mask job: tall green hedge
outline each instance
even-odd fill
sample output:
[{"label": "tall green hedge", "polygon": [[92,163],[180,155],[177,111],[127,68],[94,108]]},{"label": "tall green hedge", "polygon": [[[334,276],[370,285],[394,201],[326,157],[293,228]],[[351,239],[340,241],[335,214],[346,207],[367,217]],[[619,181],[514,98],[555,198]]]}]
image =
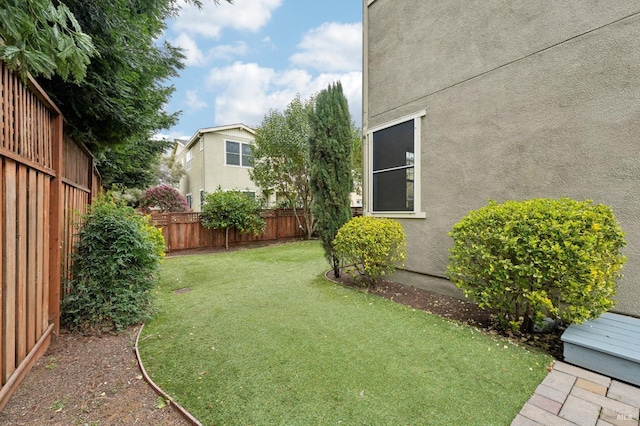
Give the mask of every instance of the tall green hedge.
[{"label": "tall green hedge", "polygon": [[62,307],[62,324],[73,330],[85,331],[100,330],[118,330],[149,318],[152,311],[152,299],[151,290],[154,284],[159,263],[164,255],[164,241],[161,231],[150,224],[148,217],[136,214],[133,209],[121,203],[115,203],[108,195],[95,200],[83,219],[73,257],[72,277],[67,284],[71,291],[64,297]]},{"label": "tall green hedge", "polygon": [[510,201],[500,204],[491,201],[488,206],[471,212],[455,225],[450,235],[455,240],[449,256],[448,276],[466,295],[481,306],[496,309],[504,326],[514,329],[530,329],[533,323],[540,321],[546,316],[568,322],[579,322],[596,317],[614,306],[613,296],[616,290],[616,280],[621,276],[620,271],[626,259],[620,251],[625,244],[622,231],[609,207],[589,201],[576,201],[567,198],[555,199],[534,199],[520,202]]}]

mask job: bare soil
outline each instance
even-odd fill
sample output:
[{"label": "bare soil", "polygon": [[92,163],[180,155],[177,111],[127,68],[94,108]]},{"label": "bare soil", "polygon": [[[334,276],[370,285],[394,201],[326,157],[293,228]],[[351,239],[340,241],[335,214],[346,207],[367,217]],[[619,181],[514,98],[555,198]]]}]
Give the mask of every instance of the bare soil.
[{"label": "bare soil", "polygon": [[105,334],[98,336],[86,336],[62,332],[43,357],[39,359],[20,385],[0,414],[0,424],[17,425],[190,425],[172,405],[157,409],[158,402],[163,402],[145,380],[138,366],[134,348],[139,327],[129,329],[118,334]]},{"label": "bare soil", "polygon": [[[135,355],[135,340],[139,326],[120,333],[95,336],[86,336],[62,332],[46,353],[36,364],[18,388],[0,415],[0,424],[23,425],[185,425],[191,424],[170,404],[163,407],[163,400],[144,379]],[[384,280],[374,289],[363,290],[411,307],[428,311],[450,320],[470,325],[491,334],[504,334],[497,329],[491,312],[479,308],[470,302]],[[559,337],[562,329],[550,334],[507,335],[520,343],[539,347],[549,352],[558,359],[562,359],[562,348]],[[326,274],[327,278],[349,286],[356,287],[349,274],[341,274],[341,279],[336,279],[331,271]]]}]

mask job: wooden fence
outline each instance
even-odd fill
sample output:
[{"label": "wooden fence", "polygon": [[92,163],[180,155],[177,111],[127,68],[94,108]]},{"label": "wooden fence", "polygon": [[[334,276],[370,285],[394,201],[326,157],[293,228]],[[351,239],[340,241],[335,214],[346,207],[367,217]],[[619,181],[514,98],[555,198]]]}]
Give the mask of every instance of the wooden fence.
[{"label": "wooden fence", "polygon": [[92,157],[88,151],[65,135],[63,117],[58,109],[33,79],[24,83],[0,62],[0,252],[2,256],[0,275],[0,400],[0,411],[34,362],[48,349],[52,336],[59,331],[61,288],[62,277],[66,274],[73,235],[73,211],[84,212],[99,183]]},{"label": "wooden fence", "polygon": [[[218,229],[209,229],[202,226],[200,220],[200,213],[164,213],[153,215],[154,223],[162,229],[166,247],[168,252],[190,249],[225,247],[225,231]],[[265,210],[262,214],[266,222],[266,231],[261,235],[257,236],[241,234],[233,229],[229,234],[229,246],[256,242],[295,238],[304,236],[304,231],[300,227],[292,209],[275,209],[273,210]]]}]

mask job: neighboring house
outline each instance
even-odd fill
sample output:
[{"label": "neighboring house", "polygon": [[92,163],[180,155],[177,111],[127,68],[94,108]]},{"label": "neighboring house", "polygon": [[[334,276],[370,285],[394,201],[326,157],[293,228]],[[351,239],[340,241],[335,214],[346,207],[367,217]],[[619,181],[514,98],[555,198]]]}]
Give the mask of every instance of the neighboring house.
[{"label": "neighboring house", "polygon": [[444,277],[452,241],[447,232],[468,212],[486,205],[488,200],[520,200],[538,197],[588,199],[611,206],[626,234],[624,278],[619,282],[616,311],[640,317],[640,35],[640,2],[630,0],[545,2],[489,0],[479,2],[422,0],[364,0],[364,46],[363,131],[366,136],[364,151],[364,214],[397,218],[406,230],[408,255],[405,266],[394,278],[401,282],[450,294],[460,294]]},{"label": "neighboring house", "polygon": [[249,171],[252,166],[252,145],[254,141],[255,130],[243,124],[230,125],[199,129],[184,145],[176,156],[176,161],[180,162],[184,168],[185,174],[180,182],[180,192],[186,197],[192,211],[200,212],[204,193],[216,191],[219,187],[225,190],[237,190],[247,192],[255,196],[261,196],[260,190],[249,177]]}]

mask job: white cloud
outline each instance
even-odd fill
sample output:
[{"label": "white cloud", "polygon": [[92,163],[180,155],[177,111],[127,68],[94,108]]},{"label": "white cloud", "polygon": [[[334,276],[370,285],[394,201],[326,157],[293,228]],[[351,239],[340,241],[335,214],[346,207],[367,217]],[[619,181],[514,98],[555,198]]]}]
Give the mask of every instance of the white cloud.
[{"label": "white cloud", "polygon": [[187,135],[181,132],[177,131],[173,131],[168,133],[160,132],[156,133],[151,136],[152,141],[153,140],[169,140],[173,141],[177,139],[184,140],[189,140],[191,137],[191,135]]},{"label": "white cloud", "polygon": [[172,27],[176,30],[209,38],[218,39],[224,29],[231,28],[236,30],[256,32],[264,26],[271,18],[272,12],[282,4],[283,0],[234,0],[232,5],[223,0],[218,6],[212,1],[204,1],[201,10],[194,6],[187,5],[182,1],[182,8]]},{"label": "white cloud", "polygon": [[330,84],[338,80],[342,82],[344,93],[348,100],[352,116],[357,123],[361,123],[361,85],[362,73],[358,71],[346,73],[327,73],[315,77],[307,71],[299,69],[292,69],[280,72],[251,63],[236,62],[232,66],[213,68],[207,79],[207,89],[216,93],[215,102],[215,122],[220,125],[240,122],[250,125],[259,125],[267,112],[271,109],[283,110],[286,106],[298,93],[305,99],[325,88]]},{"label": "white cloud", "polygon": [[190,90],[186,92],[186,98],[185,102],[188,112],[194,112],[205,108],[209,105],[201,99],[197,90]]},{"label": "white cloud", "polygon": [[289,60],[295,65],[307,68],[312,68],[322,72],[348,72],[362,69],[362,23],[345,24],[335,23],[324,23],[319,27],[309,30],[297,47],[302,51],[292,55]]},{"label": "white cloud", "polygon": [[198,48],[196,43],[194,39],[185,33],[181,33],[176,39],[172,40],[173,45],[182,49],[185,56],[185,66],[198,66],[203,65],[205,61],[202,51]]},{"label": "white cloud", "polygon": [[242,41],[238,41],[233,44],[217,45],[207,51],[206,54],[198,47],[195,40],[189,35],[185,33],[181,33],[178,37],[171,41],[173,45],[182,49],[185,56],[185,66],[203,66],[208,64],[215,60],[230,60],[236,57],[245,56],[249,50],[247,44]]},{"label": "white cloud", "polygon": [[242,41],[238,41],[232,45],[218,45],[208,51],[206,56],[208,61],[222,59],[229,60],[234,57],[241,56],[245,56],[248,52],[249,49],[246,43]]}]

